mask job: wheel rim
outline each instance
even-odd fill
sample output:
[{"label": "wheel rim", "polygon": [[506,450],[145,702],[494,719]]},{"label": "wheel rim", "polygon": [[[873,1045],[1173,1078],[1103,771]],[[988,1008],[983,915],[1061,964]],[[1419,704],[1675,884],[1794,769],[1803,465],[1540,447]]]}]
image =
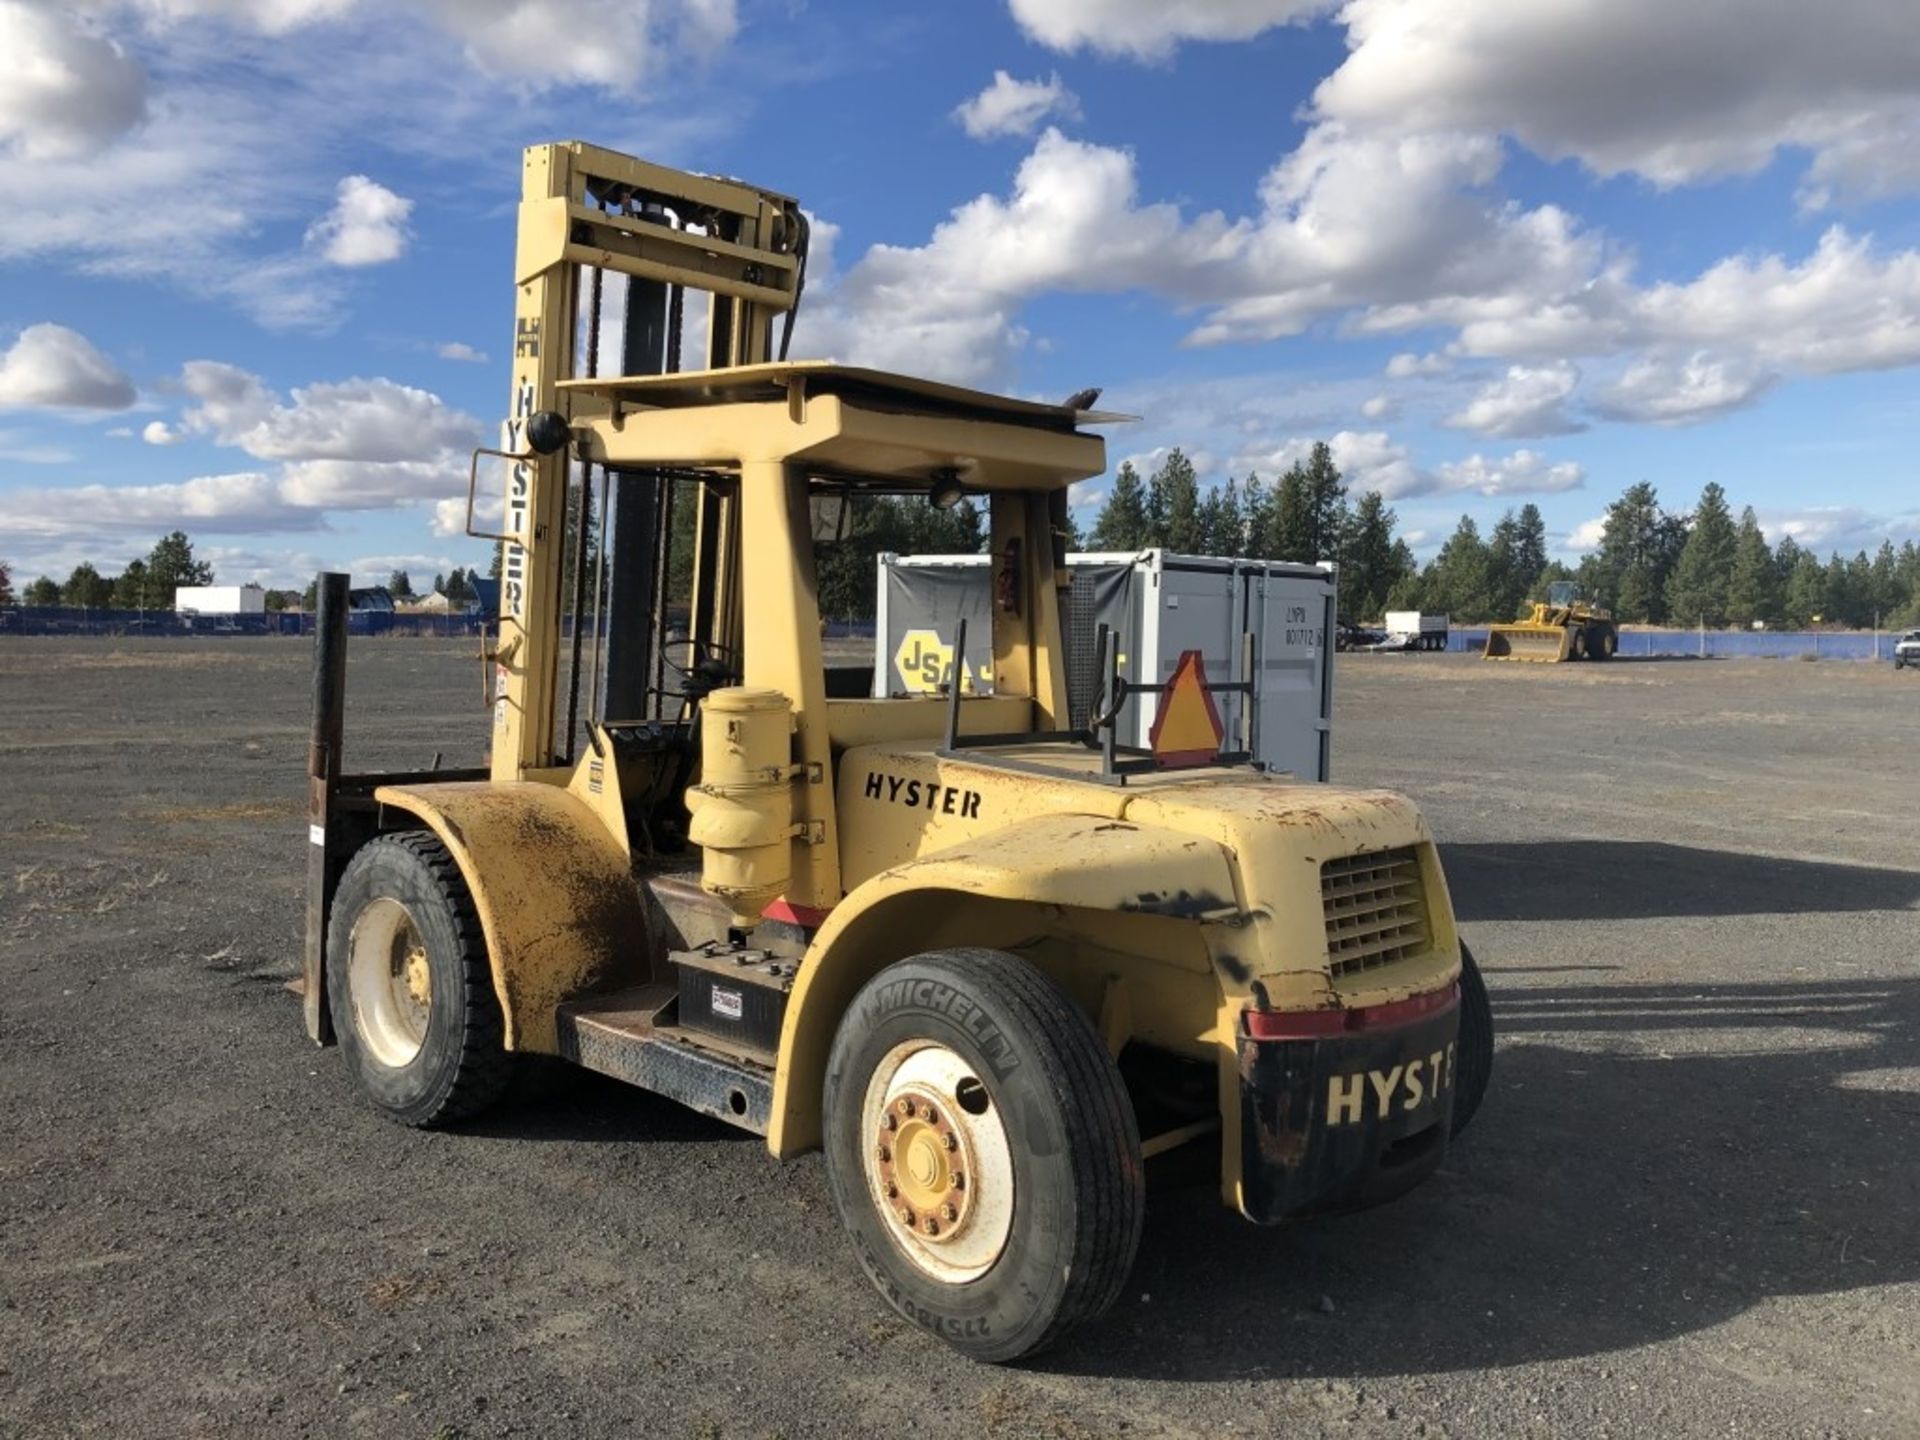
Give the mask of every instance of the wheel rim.
[{"label": "wheel rim", "polygon": [[944,1045],[919,1039],[895,1047],[874,1070],[863,1097],[861,1137],[870,1196],[898,1248],[923,1273],[946,1284],[962,1284],[984,1275],[998,1260],[1011,1233],[1015,1198],[1011,1150],[997,1102],[968,1061]]},{"label": "wheel rim", "polygon": [[393,1069],[405,1066],[418,1055],[425,1040],[432,1007],[431,972],[424,940],[411,912],[399,900],[383,897],[373,901],[356,917],[349,940],[348,968],[356,1031],[376,1061]]}]

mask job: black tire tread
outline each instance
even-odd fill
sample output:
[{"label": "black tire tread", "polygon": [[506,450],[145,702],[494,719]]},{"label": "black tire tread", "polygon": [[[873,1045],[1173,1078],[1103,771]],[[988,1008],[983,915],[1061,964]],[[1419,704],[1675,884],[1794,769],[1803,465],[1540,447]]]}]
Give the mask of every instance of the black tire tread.
[{"label": "black tire tread", "polygon": [[463,1023],[453,1081],[430,1112],[395,1117],[414,1128],[435,1129],[452,1125],[486,1110],[500,1098],[513,1078],[514,1056],[504,1048],[504,1023],[494,990],[485,936],[465,880],[446,845],[428,830],[391,832],[376,837],[355,855],[349,866],[379,863],[373,854],[379,849],[404,851],[422,866],[447,904],[455,925],[463,989],[461,1011]]},{"label": "black tire tread", "polygon": [[1468,947],[1462,942],[1461,996],[1455,1092],[1450,1135],[1457,1137],[1473,1119],[1483,1100],[1490,1081],[1493,1052],[1493,1030],[1490,1003],[1482,974]]},{"label": "black tire tread", "polygon": [[1065,1294],[1048,1327],[1016,1359],[1040,1353],[1076,1327],[1100,1316],[1118,1299],[1133,1264],[1144,1225],[1144,1178],[1136,1116],[1115,1064],[1084,1012],[1040,971],[1016,957],[998,950],[960,947],[922,953],[912,960],[937,963],[960,985],[989,991],[1016,1016],[1039,1055],[1047,1084],[1064,1099],[1076,1193],[1089,1210],[1077,1230]]}]

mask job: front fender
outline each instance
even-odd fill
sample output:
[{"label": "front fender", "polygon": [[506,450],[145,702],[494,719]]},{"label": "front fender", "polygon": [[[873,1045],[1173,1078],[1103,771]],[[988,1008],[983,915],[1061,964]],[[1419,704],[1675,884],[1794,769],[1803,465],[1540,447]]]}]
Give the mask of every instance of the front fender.
[{"label": "front fender", "polygon": [[[1227,851],[1209,839],[1094,816],[1051,814],[991,832],[879,873],[860,885],[836,906],[810,946],[785,1010],[767,1145],[783,1159],[820,1144],[822,1091],[829,1052],[841,1017],[862,985],[887,964],[943,943],[964,943],[967,911],[1052,907],[1200,920],[1236,917],[1243,911]],[[935,912],[957,922],[961,933],[933,941]],[[974,944],[997,938],[975,934]]]},{"label": "front fender", "polygon": [[508,1050],[557,1054],[555,1015],[559,1004],[610,979],[648,949],[644,913],[625,851],[584,802],[561,788],[537,782],[497,783],[482,781],[380,787],[374,794],[378,802],[418,818],[446,844],[466,881],[484,932]]}]

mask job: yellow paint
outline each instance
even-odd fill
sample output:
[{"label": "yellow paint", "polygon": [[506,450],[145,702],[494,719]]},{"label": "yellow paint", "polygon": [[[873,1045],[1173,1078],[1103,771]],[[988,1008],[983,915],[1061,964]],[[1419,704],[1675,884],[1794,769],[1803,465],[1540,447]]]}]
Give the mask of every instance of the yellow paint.
[{"label": "yellow paint", "polygon": [[538,783],[463,782],[380,787],[375,800],[423,822],[446,844],[466,882],[483,928],[509,1050],[556,1053],[555,1014],[559,1004],[600,983],[645,980],[643,947],[633,942],[645,934],[643,907],[623,849],[584,802],[555,785]]}]

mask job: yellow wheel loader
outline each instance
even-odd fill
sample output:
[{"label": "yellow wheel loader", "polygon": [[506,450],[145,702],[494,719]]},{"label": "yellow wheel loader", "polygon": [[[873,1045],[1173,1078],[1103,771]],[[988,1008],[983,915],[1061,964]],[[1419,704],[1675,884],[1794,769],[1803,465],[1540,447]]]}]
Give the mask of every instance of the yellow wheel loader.
[{"label": "yellow wheel loader", "polygon": [[1618,648],[1618,631],[1611,613],[1579,597],[1575,581],[1556,581],[1549,584],[1547,601],[1534,603],[1528,620],[1490,626],[1483,658],[1551,663],[1564,661],[1612,659]]},{"label": "yellow wheel loader", "polygon": [[[519,221],[512,399],[501,450],[503,582],[498,634],[486,648],[492,747],[486,767],[375,775],[342,769],[346,577],[322,576],[312,740],[305,1019],[316,1042],[335,1043],[373,1105],[409,1126],[451,1126],[497,1100],[521,1056],[560,1056],[758,1134],[781,1161],[816,1150],[857,1259],[894,1312],[982,1361],[1029,1355],[1106,1309],[1123,1287],[1142,1230],[1146,1160],[1181,1145],[1212,1151],[1223,1202],[1258,1223],[1379,1203],[1431,1175],[1485,1090],[1493,1043],[1485,991],[1458,933],[1435,843],[1415,806],[1400,795],[1303,783],[1255,766],[1259,649],[1327,644],[1309,631],[1242,639],[1236,676],[1210,681],[1197,651],[1164,676],[1126,677],[1111,636],[1084,725],[1071,724],[1061,622],[1068,487],[1106,469],[1099,414],[783,354],[806,274],[807,222],[792,198],[572,143],[530,149]],[[854,508],[883,495],[943,507],[972,496],[991,517],[991,681],[877,700],[824,656],[816,563]],[[706,366],[681,372],[686,297],[705,294]],[[1122,717],[1152,706],[1151,745],[1121,745]]]}]

